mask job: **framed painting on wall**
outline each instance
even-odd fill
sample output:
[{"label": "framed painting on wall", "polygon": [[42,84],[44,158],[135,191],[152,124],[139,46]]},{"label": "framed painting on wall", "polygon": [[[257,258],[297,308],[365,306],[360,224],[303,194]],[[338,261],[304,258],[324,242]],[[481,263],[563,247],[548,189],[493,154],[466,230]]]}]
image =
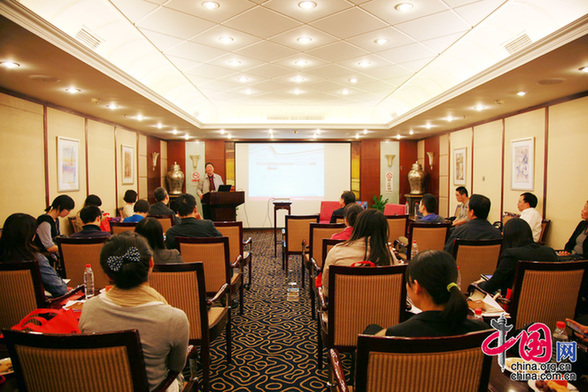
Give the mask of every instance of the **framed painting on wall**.
[{"label": "framed painting on wall", "polygon": [[122,153],[121,157],[122,167],[122,185],[130,185],[134,184],[134,149],[132,146],[122,145]]},{"label": "framed painting on wall", "polygon": [[454,178],[454,185],[466,185],[466,155],[467,147],[462,147],[464,148],[454,149],[453,152]]},{"label": "framed painting on wall", "polygon": [[528,137],[530,138],[519,139],[511,141],[511,160],[512,164],[511,173],[511,190],[533,190],[534,168],[534,137]]},{"label": "framed painting on wall", "polygon": [[79,190],[79,140],[57,136],[57,170],[58,192],[76,191]]}]

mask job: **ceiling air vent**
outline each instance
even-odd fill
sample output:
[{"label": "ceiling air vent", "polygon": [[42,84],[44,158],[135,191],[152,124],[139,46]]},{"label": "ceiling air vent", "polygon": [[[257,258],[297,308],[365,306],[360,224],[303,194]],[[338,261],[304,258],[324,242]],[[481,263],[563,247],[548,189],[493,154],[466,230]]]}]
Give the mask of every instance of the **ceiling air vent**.
[{"label": "ceiling air vent", "polygon": [[512,54],[525,47],[531,44],[532,42],[530,38],[527,34],[522,34],[522,35],[504,45],[505,49],[507,50],[509,54]]},{"label": "ceiling air vent", "polygon": [[271,114],[266,116],[266,119],[270,121],[320,121],[324,120],[324,115],[320,114],[289,114]]},{"label": "ceiling air vent", "polygon": [[90,32],[86,26],[82,26],[82,28],[77,32],[75,37],[81,42],[92,49],[95,49],[104,41],[98,37],[94,34]]}]

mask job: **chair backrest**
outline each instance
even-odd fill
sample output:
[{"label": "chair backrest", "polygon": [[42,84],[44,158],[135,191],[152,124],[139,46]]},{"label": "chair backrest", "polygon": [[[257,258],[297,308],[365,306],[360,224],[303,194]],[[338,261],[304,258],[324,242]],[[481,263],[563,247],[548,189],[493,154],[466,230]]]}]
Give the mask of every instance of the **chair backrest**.
[{"label": "chair backrest", "polygon": [[243,254],[243,223],[240,221],[215,221],[214,224],[217,229],[221,234],[229,239],[229,247],[230,261],[233,262],[237,259],[238,256]]},{"label": "chair backrest", "polygon": [[334,211],[339,208],[340,208],[340,204],[339,201],[321,201],[320,210],[319,217],[320,215],[320,222],[330,223],[329,222],[333,212]]},{"label": "chair backrest", "polygon": [[95,290],[99,290],[110,284],[110,283],[100,264],[100,253],[104,243],[109,239],[105,237],[95,238],[76,238],[58,237],[54,239],[58,246],[62,261],[64,272],[66,277],[71,280],[69,286],[76,286],[84,283],[83,278],[86,264],[91,264],[94,275],[94,284]]},{"label": "chair backrest", "polygon": [[492,274],[496,269],[501,251],[502,245],[502,239],[484,240],[476,240],[456,239],[453,248],[453,255],[460,270],[461,280],[461,289],[464,294],[467,293],[468,286],[473,282],[479,280],[481,274]]},{"label": "chair backrest", "polygon": [[504,211],[502,218],[502,225],[506,224],[507,221],[511,219],[516,217],[520,217],[520,214],[518,214]]},{"label": "chair backrest", "polygon": [[582,286],[586,279],[586,270],[588,266],[588,260],[578,260],[580,261],[557,262],[518,261],[517,265],[510,308],[510,312],[516,329],[533,322],[541,322],[547,325],[553,331],[557,321],[565,321],[565,318],[574,318]]},{"label": "chair backrest", "polygon": [[392,243],[397,239],[402,236],[406,236],[407,227],[409,219],[409,215],[386,215],[387,220],[389,228],[389,232],[388,241]]},{"label": "chair backrest", "polygon": [[343,217],[336,217],[336,222],[334,223],[340,224],[344,224],[345,222],[345,218]]},{"label": "chair backrest", "polygon": [[333,265],[329,269],[328,337],[332,342],[327,346],[348,349],[356,346],[358,334],[362,333],[368,325],[375,324],[386,326],[392,326],[404,320],[406,305],[406,286],[404,282],[404,274],[407,264],[394,266],[378,267],[351,267]]},{"label": "chair backrest", "polygon": [[339,243],[344,242],[344,240],[332,239],[328,238],[330,239],[323,239],[322,242],[322,249],[321,253],[322,257],[320,261],[316,259],[317,265],[319,265],[321,269],[321,271],[324,266],[325,262],[327,256],[329,252],[335,245]]},{"label": "chair backrest", "polygon": [[410,222],[408,230],[408,239],[409,241],[407,251],[407,258],[410,259],[412,246],[413,241],[417,241],[417,244],[419,252],[426,250],[443,250],[445,243],[447,239],[451,223],[434,223]]},{"label": "chair backrest", "polygon": [[134,231],[137,224],[137,222],[110,222],[111,230],[113,235],[119,234],[126,231]]},{"label": "chair backrest", "polygon": [[38,265],[36,261],[28,261],[24,262],[0,262],[0,329],[9,328],[15,325],[28,314],[32,311],[38,308],[45,307],[45,297]]},{"label": "chair backrest", "polygon": [[480,348],[483,341],[494,330],[486,330],[461,335],[446,337],[377,337],[366,335],[359,335],[357,344],[356,387],[357,392],[376,391],[445,391],[449,389],[453,391],[487,391],[493,357],[484,354]]},{"label": "chair backrest", "polygon": [[137,330],[90,334],[71,334],[67,335],[49,334],[35,334],[8,330],[3,332],[12,361],[19,390],[28,392],[71,391],[99,392],[106,391],[145,391],[149,390],[143,354]]},{"label": "chair backrest", "polygon": [[[186,313],[190,326],[190,340],[191,344],[195,344],[199,341],[208,340],[208,314],[206,300],[206,293],[204,271],[204,267],[202,262],[192,262],[188,263],[168,264],[156,264],[152,272],[149,277],[149,285],[165,297],[170,305],[182,310]],[[206,328],[202,328],[203,324]]]},{"label": "chair backrest", "polygon": [[546,219],[542,219],[541,228],[540,238],[538,242],[540,244],[545,244],[548,230],[551,222],[551,220]]},{"label": "chair backrest", "polygon": [[75,222],[77,218],[76,216],[71,216],[67,218],[69,219],[68,220],[70,227],[72,233],[78,232],[77,228],[75,224]]},{"label": "chair backrest", "polygon": [[202,261],[204,270],[205,282],[208,293],[216,293],[224,283],[230,284],[231,271],[229,257],[229,241],[227,237],[216,237],[198,238],[177,236],[175,239],[184,262],[191,262]]},{"label": "chair backrest", "polygon": [[406,206],[403,204],[398,204],[386,203],[384,209],[384,215],[388,216],[399,215],[405,215],[406,213]]},{"label": "chair backrest", "polygon": [[309,254],[310,258],[314,258],[318,266],[322,266],[322,262],[323,258],[322,254],[323,248],[323,239],[330,239],[332,235],[342,231],[346,225],[342,224],[314,223],[310,223],[310,243]]},{"label": "chair backrest", "polygon": [[310,234],[310,223],[319,223],[319,215],[285,215],[285,222],[286,244],[286,252],[290,254],[302,254],[302,241],[304,240],[309,244]]},{"label": "chair backrest", "polygon": [[170,229],[174,224],[174,217],[173,213],[168,215],[147,215],[147,217],[152,217],[156,219],[161,223],[163,231],[163,233],[166,233],[168,229]]}]

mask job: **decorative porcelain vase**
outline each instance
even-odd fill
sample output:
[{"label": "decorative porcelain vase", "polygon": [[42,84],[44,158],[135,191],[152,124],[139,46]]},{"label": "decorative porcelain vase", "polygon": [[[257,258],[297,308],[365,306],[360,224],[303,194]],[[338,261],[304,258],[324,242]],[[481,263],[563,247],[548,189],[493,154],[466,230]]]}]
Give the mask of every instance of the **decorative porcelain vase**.
[{"label": "decorative porcelain vase", "polygon": [[183,172],[181,170],[180,165],[178,165],[176,161],[174,163],[171,170],[167,172],[166,176],[166,180],[168,189],[168,193],[171,195],[178,195],[182,194],[182,189],[185,177]]},{"label": "decorative porcelain vase", "polygon": [[410,186],[410,194],[423,194],[425,190],[425,178],[426,174],[422,169],[422,165],[417,162],[415,162],[412,166],[411,170],[408,174],[408,178]]}]

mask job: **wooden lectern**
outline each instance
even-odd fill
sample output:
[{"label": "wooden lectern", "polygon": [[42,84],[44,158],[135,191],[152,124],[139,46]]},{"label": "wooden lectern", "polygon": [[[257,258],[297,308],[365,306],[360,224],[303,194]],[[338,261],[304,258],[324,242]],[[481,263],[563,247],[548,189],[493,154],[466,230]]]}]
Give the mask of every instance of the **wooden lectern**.
[{"label": "wooden lectern", "polygon": [[236,207],[239,205],[244,203],[244,191],[239,191],[237,192],[210,192],[203,195],[202,202],[204,204],[208,204],[210,212],[210,218],[214,221],[236,221]]}]

